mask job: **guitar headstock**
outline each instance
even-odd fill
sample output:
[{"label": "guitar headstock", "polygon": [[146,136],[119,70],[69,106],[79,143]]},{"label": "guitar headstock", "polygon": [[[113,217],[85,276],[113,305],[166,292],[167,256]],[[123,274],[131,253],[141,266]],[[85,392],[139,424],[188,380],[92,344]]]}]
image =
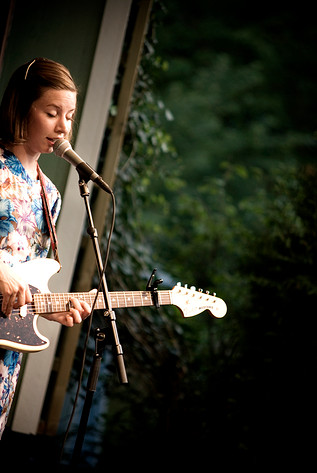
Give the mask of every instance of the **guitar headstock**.
[{"label": "guitar headstock", "polygon": [[225,316],[227,312],[227,307],[225,302],[214,294],[204,293],[200,288],[197,292],[196,289],[193,285],[189,289],[187,286],[183,287],[178,283],[172,290],[172,304],[176,305],[181,311],[184,317],[192,317],[206,310],[208,310],[215,318],[221,318]]}]

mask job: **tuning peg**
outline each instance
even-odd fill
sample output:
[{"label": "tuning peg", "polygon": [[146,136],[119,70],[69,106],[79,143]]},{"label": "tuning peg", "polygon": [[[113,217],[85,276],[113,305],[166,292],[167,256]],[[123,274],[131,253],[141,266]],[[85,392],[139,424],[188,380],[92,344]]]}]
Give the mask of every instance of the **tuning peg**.
[{"label": "tuning peg", "polygon": [[191,286],[190,289],[190,290],[195,291],[196,291],[196,287],[195,286]]},{"label": "tuning peg", "polygon": [[210,293],[210,291],[206,290],[206,294],[209,295]]},{"label": "tuning peg", "polygon": [[203,291],[204,290],[200,288],[199,287],[198,292],[202,293]]}]

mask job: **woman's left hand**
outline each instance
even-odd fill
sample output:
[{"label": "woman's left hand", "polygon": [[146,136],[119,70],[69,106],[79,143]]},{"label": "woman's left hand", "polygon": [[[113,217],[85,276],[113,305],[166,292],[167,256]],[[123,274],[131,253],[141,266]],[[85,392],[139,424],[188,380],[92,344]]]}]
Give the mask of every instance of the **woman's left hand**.
[{"label": "woman's left hand", "polygon": [[76,298],[70,298],[70,307],[69,311],[65,312],[52,313],[43,315],[44,318],[51,321],[55,321],[64,325],[68,327],[72,327],[76,324],[80,324],[84,320],[90,315],[91,309],[90,305],[84,301],[81,301]]}]

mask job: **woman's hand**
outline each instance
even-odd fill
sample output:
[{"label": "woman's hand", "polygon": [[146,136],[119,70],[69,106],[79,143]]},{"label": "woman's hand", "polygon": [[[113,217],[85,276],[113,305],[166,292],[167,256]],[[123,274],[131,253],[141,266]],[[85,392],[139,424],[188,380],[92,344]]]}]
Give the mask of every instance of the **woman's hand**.
[{"label": "woman's hand", "polygon": [[28,303],[32,302],[32,296],[31,292],[27,283],[17,275],[11,267],[4,263],[0,261],[0,293],[2,294],[2,298],[1,311],[8,317],[9,317],[13,309],[18,308]]},{"label": "woman's hand", "polygon": [[[8,317],[11,315],[13,309],[16,309],[24,305],[32,302],[32,295],[28,284],[16,274],[10,266],[0,261],[0,293],[2,296],[2,304],[0,303],[1,312]],[[91,311],[90,305],[84,301],[80,301],[76,298],[71,298],[69,311],[46,314],[42,314],[46,319],[58,322],[66,326],[71,327],[82,322],[85,318],[89,316]]]},{"label": "woman's hand", "polygon": [[72,327],[76,324],[79,324],[90,315],[91,309],[90,305],[84,301],[81,301],[76,298],[70,298],[70,305],[72,306],[69,311],[65,312],[52,313],[48,314],[43,314],[43,317],[51,321],[55,321],[64,325],[68,327]]}]

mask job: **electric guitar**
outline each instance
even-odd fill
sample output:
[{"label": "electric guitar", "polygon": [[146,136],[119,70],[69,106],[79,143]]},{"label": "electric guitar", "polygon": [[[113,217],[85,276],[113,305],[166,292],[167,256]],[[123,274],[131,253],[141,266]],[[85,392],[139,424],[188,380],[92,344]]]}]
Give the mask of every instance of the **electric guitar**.
[{"label": "electric guitar", "polygon": [[[78,293],[51,293],[48,288],[49,279],[60,269],[59,263],[52,259],[36,259],[28,262],[16,265],[14,269],[18,275],[28,282],[32,295],[32,302],[12,311],[11,315],[7,318],[0,310],[0,347],[21,352],[36,352],[46,349],[49,345],[49,340],[39,333],[37,326],[38,315],[55,312],[64,312],[69,310],[69,301],[71,297],[78,298],[87,302],[92,306],[96,297],[96,292]],[[179,282],[172,290],[164,290],[156,291],[156,297],[159,305],[174,305],[179,308],[184,317],[191,317],[207,310],[216,318],[225,316],[227,309],[225,302],[217,297],[201,290],[197,291],[193,288],[181,287]],[[109,292],[109,297],[112,308],[142,307],[155,305],[152,292],[146,291],[131,291]],[[103,293],[99,292],[94,309],[106,309]],[[0,295],[0,308],[2,303],[2,295]]]}]

